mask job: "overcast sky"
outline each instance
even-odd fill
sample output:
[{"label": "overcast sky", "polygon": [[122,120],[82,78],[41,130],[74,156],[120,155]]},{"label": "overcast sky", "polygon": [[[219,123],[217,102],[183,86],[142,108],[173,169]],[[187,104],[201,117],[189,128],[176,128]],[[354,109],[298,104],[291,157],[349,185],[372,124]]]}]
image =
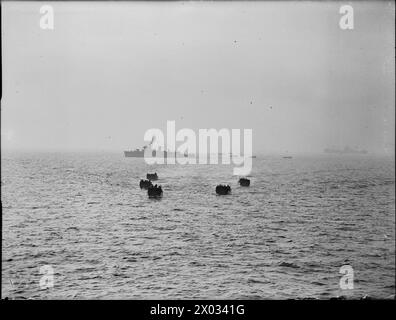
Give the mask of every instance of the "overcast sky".
[{"label": "overcast sky", "polygon": [[374,1],[370,2],[351,2],[354,9],[354,30],[341,30],[339,24],[341,3],[283,2],[200,2],[138,3],[118,2],[80,3],[52,3],[55,11],[54,30],[42,30],[39,26],[41,3],[2,2],[2,47],[3,87],[1,118],[2,148],[53,150],[108,150],[121,151],[142,146],[145,131],[153,127],[165,130],[166,120],[176,120],[176,129],[186,128],[249,128],[253,129],[253,152],[320,152],[327,147],[343,147],[347,145],[375,152],[391,152],[394,148],[394,69],[394,2]]}]

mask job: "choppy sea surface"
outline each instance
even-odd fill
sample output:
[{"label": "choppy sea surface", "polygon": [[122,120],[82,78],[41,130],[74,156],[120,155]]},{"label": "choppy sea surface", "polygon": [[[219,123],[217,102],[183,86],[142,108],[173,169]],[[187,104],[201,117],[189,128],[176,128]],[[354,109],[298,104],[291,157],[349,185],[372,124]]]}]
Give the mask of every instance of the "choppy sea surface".
[{"label": "choppy sea surface", "polygon": [[[375,298],[385,298],[395,294],[395,181],[394,158],[364,155],[348,156],[295,156],[291,159],[275,156],[264,156],[254,159],[250,187],[239,187],[230,165],[146,165],[143,159],[123,157],[122,153],[3,153],[1,161],[2,236],[2,297],[21,299],[164,299],[169,298],[252,299],[329,298],[342,295],[355,300],[366,295]],[[164,193],[162,200],[148,199],[147,192],[139,188],[139,181],[146,173],[156,171],[159,176],[158,184],[162,185]],[[344,264],[353,267],[353,290],[340,290],[341,268]],[[40,267],[49,265],[54,269],[53,288],[40,288]],[[232,195],[217,196],[214,189],[218,183],[231,184]]]}]

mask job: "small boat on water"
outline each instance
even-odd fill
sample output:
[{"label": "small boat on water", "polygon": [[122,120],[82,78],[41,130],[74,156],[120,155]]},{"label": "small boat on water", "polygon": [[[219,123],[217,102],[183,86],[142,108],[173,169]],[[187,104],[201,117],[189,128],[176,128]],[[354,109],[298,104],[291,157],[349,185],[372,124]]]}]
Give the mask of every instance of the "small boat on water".
[{"label": "small boat on water", "polygon": [[241,178],[239,179],[239,183],[242,187],[243,186],[247,187],[250,186],[250,180],[246,178]]},{"label": "small boat on water", "polygon": [[283,156],[284,159],[292,159],[292,156]]},{"label": "small boat on water", "polygon": [[226,195],[231,193],[231,187],[228,185],[217,185],[216,188],[216,193],[219,195]]},{"label": "small boat on water", "polygon": [[148,194],[149,198],[161,198],[163,194],[162,188],[161,186],[153,185],[155,186],[151,185],[153,186],[148,187]]},{"label": "small boat on water", "polygon": [[151,181],[153,181],[158,180],[158,176],[156,172],[154,174],[150,173],[147,173],[146,178]]},{"label": "small boat on water", "polygon": [[153,186],[152,182],[149,180],[145,180],[141,179],[139,185],[141,189],[147,189],[151,186]]}]

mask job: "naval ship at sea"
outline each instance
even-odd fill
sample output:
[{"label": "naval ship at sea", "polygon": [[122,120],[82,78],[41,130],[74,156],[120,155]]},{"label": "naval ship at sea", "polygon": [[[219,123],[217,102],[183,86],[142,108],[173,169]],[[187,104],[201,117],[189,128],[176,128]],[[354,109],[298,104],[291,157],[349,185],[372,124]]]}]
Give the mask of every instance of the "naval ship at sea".
[{"label": "naval ship at sea", "polygon": [[144,154],[146,147],[145,147],[142,149],[128,150],[124,151],[125,158],[126,157],[144,158]]},{"label": "naval ship at sea", "polygon": [[[145,146],[141,149],[129,150],[124,151],[124,156],[126,157],[143,158],[144,156],[145,150],[150,147],[149,146]],[[162,151],[161,149],[157,150],[152,149],[151,152],[152,156],[156,158],[157,152],[160,152],[162,153],[164,158],[166,158],[171,155],[176,157],[179,156],[188,157],[188,154],[186,153],[182,155],[180,153],[167,151],[166,150]]]},{"label": "naval ship at sea", "polygon": [[355,149],[348,146],[347,146],[343,148],[345,149],[332,148],[328,148],[324,149],[324,153],[337,154],[366,154],[368,153],[367,150],[362,149],[362,150]]}]

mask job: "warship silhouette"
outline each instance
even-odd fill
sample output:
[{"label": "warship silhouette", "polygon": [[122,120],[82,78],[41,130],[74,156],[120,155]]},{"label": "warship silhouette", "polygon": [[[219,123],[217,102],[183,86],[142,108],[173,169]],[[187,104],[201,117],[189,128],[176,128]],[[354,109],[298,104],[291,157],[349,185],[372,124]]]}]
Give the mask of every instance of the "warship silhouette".
[{"label": "warship silhouette", "polygon": [[337,154],[366,154],[368,153],[367,150],[362,149],[360,150],[354,148],[348,147],[350,146],[345,146],[344,149],[332,148],[328,148],[324,149],[324,153]]}]

